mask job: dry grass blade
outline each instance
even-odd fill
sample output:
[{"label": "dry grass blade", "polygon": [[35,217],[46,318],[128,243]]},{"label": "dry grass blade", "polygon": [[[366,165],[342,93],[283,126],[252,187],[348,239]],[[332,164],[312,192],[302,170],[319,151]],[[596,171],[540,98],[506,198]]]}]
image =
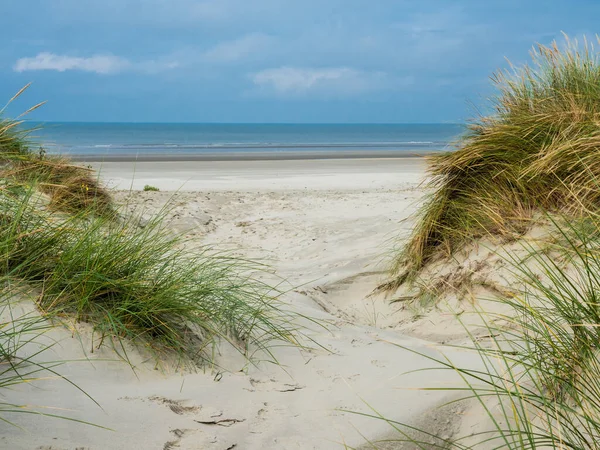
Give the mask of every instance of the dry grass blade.
[{"label": "dry grass blade", "polygon": [[29,82],[16,93],[0,111],[0,114],[3,114],[7,107],[30,87],[32,83],[30,82]]}]

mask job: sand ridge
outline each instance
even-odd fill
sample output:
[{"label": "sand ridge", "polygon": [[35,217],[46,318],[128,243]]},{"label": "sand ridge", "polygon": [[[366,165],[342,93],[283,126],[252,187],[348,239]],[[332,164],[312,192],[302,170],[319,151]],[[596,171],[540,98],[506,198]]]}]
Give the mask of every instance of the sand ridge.
[{"label": "sand ridge", "polygon": [[[270,264],[289,289],[283,298],[293,310],[320,321],[323,326],[308,325],[307,337],[320,345],[304,350],[287,347],[273,349],[279,365],[263,362],[252,365],[227,345],[220,347],[216,361],[223,369],[176,373],[153,370],[151,361],[140,356],[136,372],[101,348],[92,355],[93,366],[82,360],[61,366],[61,371],[100,403],[102,410],[64,383],[49,379],[34,387],[22,387],[36,397],[36,403],[68,409],[73,417],[107,427],[113,431],[39,417],[14,418],[26,431],[10,432],[11,448],[94,449],[168,448],[193,449],[329,449],[355,447],[391,432],[388,424],[345,411],[373,413],[369,405],[390,419],[411,422],[444,400],[446,394],[415,390],[441,381],[437,372],[400,375],[428,364],[424,359],[400,347],[404,346],[435,356],[441,348],[438,343],[403,334],[401,330],[412,314],[380,298],[370,299],[369,295],[384,278],[385,254],[391,239],[412,226],[409,218],[425,195],[418,183],[423,174],[411,166],[391,186],[380,188],[381,166],[362,162],[357,187],[348,182],[354,176],[343,169],[326,177],[327,188],[293,190],[294,183],[308,184],[318,175],[279,176],[279,189],[273,189],[273,178],[263,177],[261,190],[256,172],[239,175],[229,182],[230,190],[221,189],[221,179],[214,179],[216,190],[147,192],[119,191],[116,200],[143,212],[148,219],[170,202],[165,223],[187,236],[187,246],[211,244]],[[52,334],[60,343],[50,351],[57,360],[91,358],[67,330],[55,329]],[[102,172],[108,182],[125,174]],[[142,180],[161,187],[162,177]],[[468,356],[456,351],[455,358],[469,364]]]}]

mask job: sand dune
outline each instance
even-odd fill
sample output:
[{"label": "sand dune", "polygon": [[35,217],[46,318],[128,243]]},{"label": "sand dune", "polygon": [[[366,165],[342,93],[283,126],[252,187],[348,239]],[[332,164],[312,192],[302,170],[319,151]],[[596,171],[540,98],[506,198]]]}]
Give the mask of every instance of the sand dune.
[{"label": "sand dune", "polygon": [[[108,183],[123,188],[126,181],[136,187],[150,184],[161,188],[160,192],[119,191],[117,201],[144,209],[147,218],[169,202],[173,205],[166,217],[172,228],[187,235],[187,245],[212,244],[270,264],[284,281],[284,299],[293,310],[320,321],[321,326],[306,322],[309,349],[284,347],[272,349],[278,363],[260,362],[261,355],[256,354],[254,366],[224,344],[215,360],[223,369],[209,368],[198,373],[154,370],[154,363],[130,348],[132,359],[138,366],[134,371],[105,348],[89,353],[84,326],[81,341],[59,327],[51,333],[58,342],[43,358],[81,360],[64,364],[58,370],[91,395],[101,408],[62,380],[49,380],[8,393],[8,400],[29,391],[37,404],[67,409],[72,417],[106,427],[112,431],[65,421],[19,415],[12,418],[25,429],[21,432],[0,423],[2,439],[16,449],[71,449],[75,448],[110,449],[331,449],[357,446],[391,433],[388,424],[345,411],[371,412],[369,405],[390,419],[407,422],[436,419],[428,412],[444,400],[448,394],[409,389],[451,382],[453,377],[434,372],[402,374],[431,364],[397,345],[434,355],[444,346],[427,335],[440,336],[452,321],[427,322],[421,318],[415,331],[414,313],[390,304],[384,297],[369,295],[384,278],[385,256],[398,233],[411,227],[409,218],[425,194],[418,185],[425,165],[417,159],[308,162],[198,163],[194,165],[146,163],[141,167],[105,164],[101,175]],[[438,431],[451,435],[460,411],[446,411]],[[471,366],[471,356],[446,349],[456,360]]]}]

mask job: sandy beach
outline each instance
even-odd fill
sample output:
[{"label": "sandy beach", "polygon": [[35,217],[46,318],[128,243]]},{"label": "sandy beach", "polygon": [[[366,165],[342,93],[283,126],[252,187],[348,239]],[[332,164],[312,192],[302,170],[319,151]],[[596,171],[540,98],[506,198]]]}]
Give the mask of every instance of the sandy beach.
[{"label": "sandy beach", "polygon": [[421,181],[425,168],[425,160],[421,158],[402,157],[398,158],[364,159],[337,159],[315,160],[311,159],[251,161],[140,161],[128,160],[116,162],[90,162],[89,165],[99,172],[110,187],[123,190],[135,189],[139,190],[149,183],[163,191],[236,191],[333,190],[388,189],[413,187]]},{"label": "sandy beach", "polygon": [[600,36],[594,34],[600,2],[398,2],[223,0],[6,2],[2,11],[5,46],[0,57],[4,105],[0,111],[0,450],[447,450],[600,449]]},{"label": "sandy beach", "polygon": [[[190,248],[203,243],[269,264],[282,280],[283,299],[290,309],[318,322],[306,321],[306,349],[279,347],[272,350],[278,364],[262,361],[267,355],[256,354],[252,364],[226,345],[218,349],[214,366],[197,373],[156,370],[156,364],[131,350],[136,365],[135,371],[104,348],[89,353],[70,331],[58,328],[51,333],[57,343],[44,358],[72,360],[56,369],[97,401],[99,406],[67,383],[55,378],[8,392],[7,397],[23,395],[23,390],[31,390],[37,405],[49,405],[69,411],[69,416],[107,428],[103,429],[62,420],[15,415],[14,420],[23,430],[0,424],[4,448],[25,449],[234,449],[333,449],[360,446],[389,434],[393,430],[384,422],[348,412],[373,413],[373,409],[391,419],[411,423],[428,417],[426,413],[446,399],[449,393],[426,392],[413,389],[451,382],[453,377],[434,372],[402,374],[431,365],[422,358],[397,346],[404,346],[434,356],[445,340],[464,339],[464,333],[442,314],[416,318],[414,312],[371,293],[385,278],[386,257],[394,240],[413,225],[409,218],[426,193],[419,185],[424,176],[425,161],[421,159],[391,159],[224,162],[170,162],[106,163],[95,165],[104,181],[117,189],[116,201],[141,209],[148,218],[170,202],[166,220],[174,231],[184,233]],[[454,411],[436,425],[436,431],[451,436],[460,414]],[[448,350],[456,360],[469,364],[466,355]],[[146,184],[158,187],[160,192],[139,191]]]}]

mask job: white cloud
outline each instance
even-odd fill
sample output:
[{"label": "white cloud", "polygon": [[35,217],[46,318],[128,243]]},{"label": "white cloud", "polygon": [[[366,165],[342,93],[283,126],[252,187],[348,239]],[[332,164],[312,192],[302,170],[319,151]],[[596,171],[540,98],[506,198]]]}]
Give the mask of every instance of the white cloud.
[{"label": "white cloud", "polygon": [[177,60],[169,59],[160,59],[158,60],[149,60],[136,63],[130,63],[131,70],[133,70],[149,74],[153,74],[178,68],[179,68],[183,65]]},{"label": "white cloud", "polygon": [[[328,94],[342,94],[347,95],[358,94],[366,92],[386,89],[393,86],[393,80],[384,72],[367,72],[345,67],[323,68],[312,68],[280,67],[261,71],[251,76],[253,83],[262,89],[271,90],[278,94],[286,95],[296,95],[317,92]],[[405,78],[397,81],[399,85],[411,83],[412,79]]]},{"label": "white cloud", "polygon": [[223,63],[240,61],[252,55],[265,50],[272,41],[271,37],[262,33],[252,33],[237,39],[220,43],[207,51],[203,55],[203,60],[210,62],[217,63],[221,62]]},{"label": "white cloud", "polygon": [[125,58],[112,55],[96,55],[89,57],[76,57],[64,55],[60,55],[48,52],[43,52],[33,57],[27,57],[18,59],[13,67],[14,71],[18,72],[48,70],[62,72],[74,70],[102,74],[113,74],[125,71],[139,71],[149,73],[154,73],[175,68],[179,66],[178,62],[174,61],[159,61],[151,60],[139,62],[133,62]]},{"label": "white cloud", "polygon": [[88,72],[93,72],[101,74],[109,74],[119,72],[128,69],[132,64],[126,59],[110,55],[96,55],[88,58],[78,57],[74,57],[46,52],[42,52],[34,57],[30,57],[20,58],[15,64],[13,69],[17,72],[45,70],[50,70],[62,72],[70,70],[76,70]]}]

